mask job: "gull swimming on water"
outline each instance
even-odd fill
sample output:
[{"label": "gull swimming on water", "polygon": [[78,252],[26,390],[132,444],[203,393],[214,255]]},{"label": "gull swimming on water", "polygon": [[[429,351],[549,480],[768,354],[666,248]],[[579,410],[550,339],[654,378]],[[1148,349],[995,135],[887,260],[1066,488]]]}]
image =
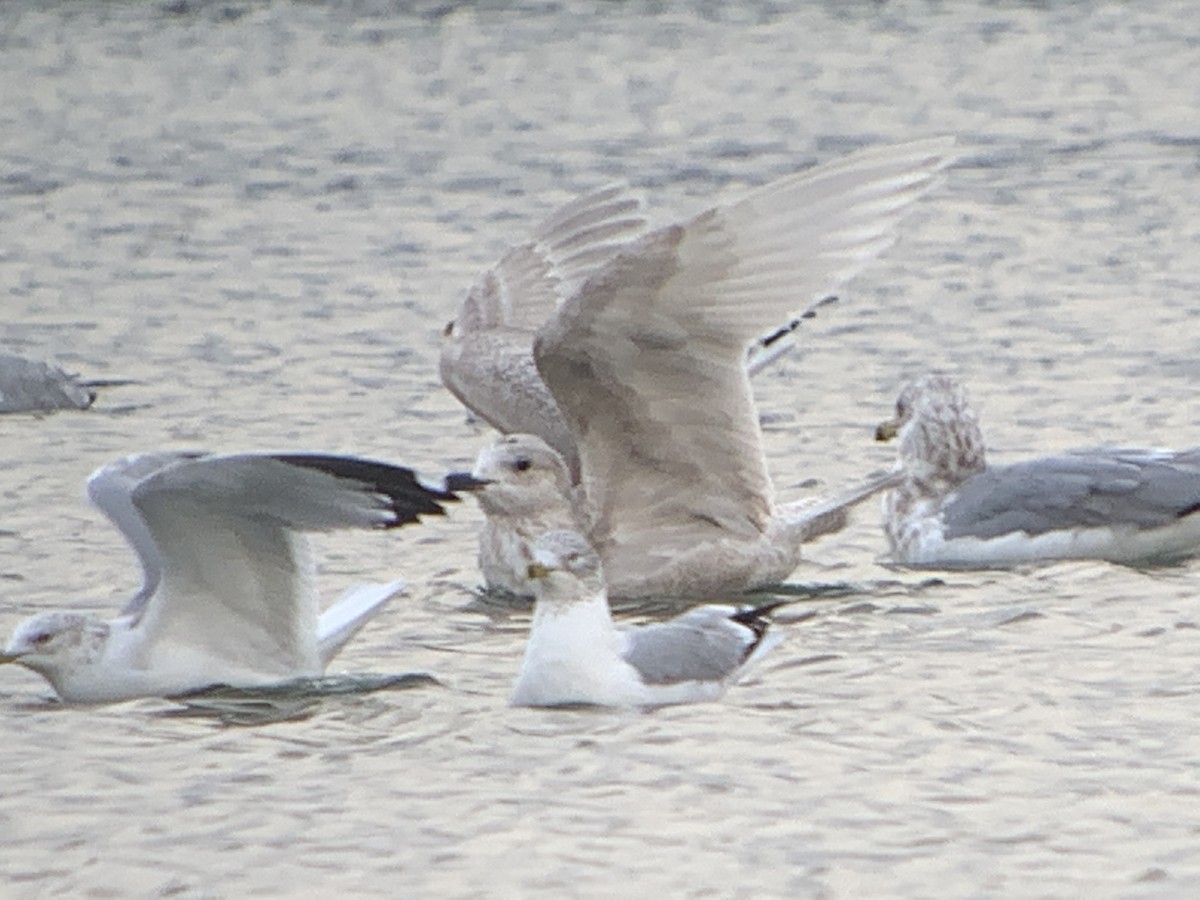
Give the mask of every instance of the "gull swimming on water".
[{"label": "gull swimming on water", "polygon": [[1092,558],[1127,564],[1172,562],[1200,552],[1200,448],[1181,451],[1095,448],[998,466],[987,464],[982,431],[964,389],[953,377],[928,373],[905,388],[897,400],[895,417],[878,426],[877,440],[899,437],[898,455],[903,481],[884,496],[884,527],[895,561],[913,566],[992,567],[1040,560]]},{"label": "gull swimming on water", "polygon": [[[108,621],[78,613],[48,611],[19,624],[0,660],[18,663],[45,677],[64,701],[82,703],[112,702],[142,696],[168,696],[219,684],[249,688],[320,674],[347,641],[405,585],[399,581],[353,587],[321,614],[314,588],[315,568],[302,532],[348,528],[390,529],[445,512],[441,503],[457,499],[451,490],[423,485],[411,469],[353,457],[298,453],[211,455],[184,451],[130,455],[97,470],[88,481],[89,496],[119,530],[138,556],[144,575],[143,586],[116,618]],[[456,477],[458,490],[471,485]]]},{"label": "gull swimming on water", "polygon": [[69,409],[85,410],[91,407],[97,396],[92,388],[130,384],[126,381],[83,381],[59,368],[43,362],[0,352],[0,413],[29,412]]},{"label": "gull swimming on water", "polygon": [[[809,502],[778,505],[769,475],[745,360],[746,348],[772,325],[817,298],[827,297],[893,242],[898,224],[914,203],[934,186],[950,160],[952,139],[934,139],[865,151],[768,184],[735,203],[709,210],[686,222],[643,234],[609,255],[580,281],[573,269],[571,294],[538,328],[533,351],[536,367],[569,429],[578,453],[578,478],[567,460],[573,517],[604,561],[610,593],[622,597],[731,593],[782,582],[800,562],[800,543],[844,523],[845,510]],[[842,505],[854,504],[891,483],[890,476],[848,490]],[[500,441],[501,465],[530,470],[532,460]],[[475,475],[496,480],[485,451]],[[542,263],[553,274],[553,259]]]},{"label": "gull swimming on water", "polygon": [[713,605],[700,606],[666,622],[617,629],[611,617],[599,559],[583,536],[571,531],[549,531],[534,542],[530,576],[536,587],[536,605],[526,652],[510,698],[515,706],[553,706],[573,704],[616,706],[657,706],[717,699],[783,638],[777,633],[768,634],[770,611],[782,603],[753,608]]}]

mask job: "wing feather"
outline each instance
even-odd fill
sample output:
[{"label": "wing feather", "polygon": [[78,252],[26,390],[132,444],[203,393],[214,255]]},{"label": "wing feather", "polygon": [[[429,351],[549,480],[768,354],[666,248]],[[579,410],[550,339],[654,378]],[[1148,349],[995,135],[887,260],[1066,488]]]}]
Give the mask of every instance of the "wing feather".
[{"label": "wing feather", "polygon": [[1036,535],[1056,530],[1127,525],[1142,529],[1163,527],[1200,510],[1200,449],[1174,453],[1120,450],[1088,450],[991,468],[967,481],[943,510],[947,538],[965,537],[992,538],[1018,531]]}]

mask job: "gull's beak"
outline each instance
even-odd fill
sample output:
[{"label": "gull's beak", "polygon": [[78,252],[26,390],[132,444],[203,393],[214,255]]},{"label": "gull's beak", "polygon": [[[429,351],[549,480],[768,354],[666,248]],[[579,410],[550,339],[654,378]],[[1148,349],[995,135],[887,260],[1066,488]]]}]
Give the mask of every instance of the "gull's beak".
[{"label": "gull's beak", "polygon": [[10,653],[0,652],[0,665],[19,662],[23,654],[17,653]]},{"label": "gull's beak", "polygon": [[896,437],[899,429],[896,419],[890,419],[879,424],[875,433],[875,440],[881,442],[886,442]]},{"label": "gull's beak", "polygon": [[527,577],[531,579],[544,579],[554,570],[538,562],[532,562],[528,565],[527,572]]},{"label": "gull's beak", "polygon": [[444,338],[448,338],[452,336],[454,331],[455,320],[451,320],[444,326],[442,334]]},{"label": "gull's beak", "polygon": [[453,472],[446,475],[444,482],[446,490],[454,492],[467,492],[480,489],[491,483],[489,480],[477,478],[469,472]]}]

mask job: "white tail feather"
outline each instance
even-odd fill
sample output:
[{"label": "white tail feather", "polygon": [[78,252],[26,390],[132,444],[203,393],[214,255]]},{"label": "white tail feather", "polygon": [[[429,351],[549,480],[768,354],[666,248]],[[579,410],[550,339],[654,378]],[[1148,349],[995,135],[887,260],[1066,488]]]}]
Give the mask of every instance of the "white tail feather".
[{"label": "white tail feather", "polygon": [[327,666],[349,640],[372,618],[379,612],[385,603],[406,589],[406,582],[398,580],[384,584],[362,584],[351,587],[328,609],[321,614],[318,624],[318,642],[322,665]]}]

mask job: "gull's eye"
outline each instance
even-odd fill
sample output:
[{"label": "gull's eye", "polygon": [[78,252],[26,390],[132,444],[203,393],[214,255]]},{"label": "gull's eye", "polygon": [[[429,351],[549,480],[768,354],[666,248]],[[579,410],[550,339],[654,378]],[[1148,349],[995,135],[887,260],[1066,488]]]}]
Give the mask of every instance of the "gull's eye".
[{"label": "gull's eye", "polygon": [[526,471],[532,467],[531,459],[524,457],[516,459],[513,465],[514,470],[521,472]]},{"label": "gull's eye", "polygon": [[48,632],[35,635],[30,642],[36,646],[42,646],[48,643],[54,635]]}]

